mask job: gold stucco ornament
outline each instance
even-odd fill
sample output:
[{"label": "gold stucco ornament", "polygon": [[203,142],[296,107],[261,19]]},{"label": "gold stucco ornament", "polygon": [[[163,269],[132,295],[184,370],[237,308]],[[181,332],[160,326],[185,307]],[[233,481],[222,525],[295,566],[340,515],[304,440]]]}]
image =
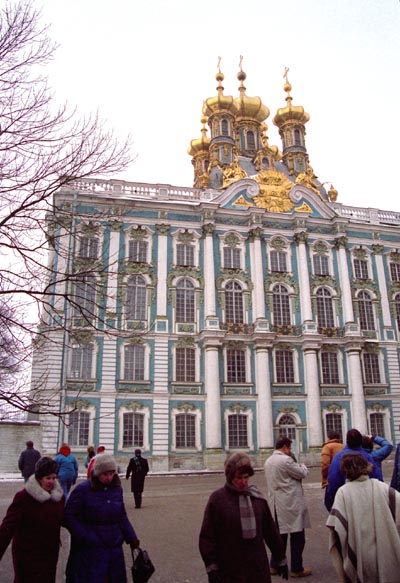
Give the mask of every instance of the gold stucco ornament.
[{"label": "gold stucco ornament", "polygon": [[261,193],[254,197],[254,201],[257,206],[272,212],[288,212],[293,208],[294,204],[291,200],[289,194],[294,184],[282,173],[274,170],[270,170],[261,172],[253,178],[259,183]]},{"label": "gold stucco ornament", "polygon": [[230,165],[224,168],[223,173],[223,188],[224,188],[233,183],[243,178],[247,178],[247,174],[244,169],[240,166],[238,161],[234,160]]}]

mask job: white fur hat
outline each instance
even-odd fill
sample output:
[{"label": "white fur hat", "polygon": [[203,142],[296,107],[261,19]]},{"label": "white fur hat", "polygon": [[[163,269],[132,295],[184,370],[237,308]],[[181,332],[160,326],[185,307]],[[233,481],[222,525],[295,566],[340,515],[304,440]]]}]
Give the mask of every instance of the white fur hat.
[{"label": "white fur hat", "polygon": [[99,454],[95,456],[95,461],[93,467],[93,475],[98,476],[103,473],[110,471],[117,471],[117,465],[114,457],[109,454],[103,453],[105,454]]}]

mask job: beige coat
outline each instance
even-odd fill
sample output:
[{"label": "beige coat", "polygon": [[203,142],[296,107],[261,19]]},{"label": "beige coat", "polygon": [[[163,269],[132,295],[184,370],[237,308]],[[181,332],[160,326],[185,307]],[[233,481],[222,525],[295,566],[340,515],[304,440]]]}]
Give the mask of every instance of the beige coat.
[{"label": "beige coat", "polygon": [[268,499],[272,513],[275,513],[278,521],[280,533],[282,534],[301,531],[305,528],[310,527],[310,521],[302,486],[302,480],[308,473],[307,467],[294,461],[291,457],[276,449],[265,463],[264,468],[267,485],[268,495]]}]

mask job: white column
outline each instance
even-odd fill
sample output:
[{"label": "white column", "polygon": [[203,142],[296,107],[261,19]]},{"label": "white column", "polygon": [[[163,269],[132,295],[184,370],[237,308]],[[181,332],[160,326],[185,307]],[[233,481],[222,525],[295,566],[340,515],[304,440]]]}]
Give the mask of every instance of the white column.
[{"label": "white column", "polygon": [[251,272],[253,287],[252,297],[254,310],[253,315],[253,320],[265,319],[265,307],[264,286],[264,282],[262,262],[261,241],[260,237],[261,235],[261,229],[256,228],[249,232],[250,246]]},{"label": "white column", "polygon": [[204,284],[205,288],[204,299],[205,318],[210,317],[215,317],[216,314],[215,283],[214,250],[213,245],[213,233],[216,227],[211,223],[203,226],[203,232],[205,236],[204,243],[204,258],[203,262],[204,272]]},{"label": "white column", "polygon": [[269,370],[269,350],[267,346],[256,346],[255,349],[256,358],[255,362],[256,388],[258,396],[257,418],[258,438],[259,448],[274,448],[272,402],[272,398],[270,377]]},{"label": "white column", "polygon": [[117,289],[118,285],[118,265],[119,251],[120,229],[121,224],[116,222],[115,227],[112,226],[110,233],[108,267],[107,299],[106,297],[107,304],[106,308],[107,312],[116,312]]},{"label": "white column", "polygon": [[219,369],[218,360],[219,362],[218,346],[210,344],[205,347],[205,381],[206,403],[206,449],[213,449],[221,448],[221,413],[220,390]]},{"label": "white column", "polygon": [[157,317],[167,317],[167,235],[169,231],[169,225],[162,224],[156,226],[158,237],[158,246],[157,279]]},{"label": "white column", "polygon": [[307,421],[309,436],[309,447],[320,447],[323,442],[323,437],[321,413],[321,407],[319,383],[318,371],[317,348],[304,346],[304,351],[305,373],[305,385],[307,392],[307,405],[308,417]]},{"label": "white column", "polygon": [[360,351],[361,351],[359,347],[355,347],[347,349],[347,353],[349,376],[349,387],[351,395],[352,409],[352,426],[357,429],[363,434],[367,434],[367,418],[364,393],[363,388],[362,371],[361,366]]},{"label": "white column", "polygon": [[311,321],[313,320],[310,287],[310,283],[308,265],[306,245],[307,233],[303,232],[295,233],[295,240],[297,244],[297,255],[299,274],[300,296],[302,323]]},{"label": "white column", "polygon": [[381,296],[381,304],[382,310],[383,324],[385,328],[391,328],[392,324],[390,314],[389,303],[386,282],[382,253],[383,249],[383,245],[374,245],[373,249],[375,253],[377,273],[378,277],[377,278],[379,289]]},{"label": "white column", "polygon": [[344,323],[346,324],[354,321],[354,313],[352,299],[350,278],[348,270],[346,251],[347,239],[346,237],[339,237],[335,242],[338,254],[338,262],[340,285],[342,296],[342,303]]}]

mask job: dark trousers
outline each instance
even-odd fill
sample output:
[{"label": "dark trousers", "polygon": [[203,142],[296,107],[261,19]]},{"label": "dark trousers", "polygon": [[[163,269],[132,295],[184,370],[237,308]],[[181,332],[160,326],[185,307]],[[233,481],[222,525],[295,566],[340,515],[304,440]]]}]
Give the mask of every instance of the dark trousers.
[{"label": "dark trousers", "polygon": [[135,506],[136,508],[140,508],[142,503],[142,491],[134,491],[133,493],[135,502]]},{"label": "dark trousers", "polygon": [[[302,554],[304,549],[305,543],[305,531],[303,530],[298,532],[290,533],[290,552],[291,556],[290,558],[291,572],[303,572],[303,563]],[[286,553],[288,534],[281,534],[282,539]],[[270,567],[277,568],[277,564],[271,556]]]}]

